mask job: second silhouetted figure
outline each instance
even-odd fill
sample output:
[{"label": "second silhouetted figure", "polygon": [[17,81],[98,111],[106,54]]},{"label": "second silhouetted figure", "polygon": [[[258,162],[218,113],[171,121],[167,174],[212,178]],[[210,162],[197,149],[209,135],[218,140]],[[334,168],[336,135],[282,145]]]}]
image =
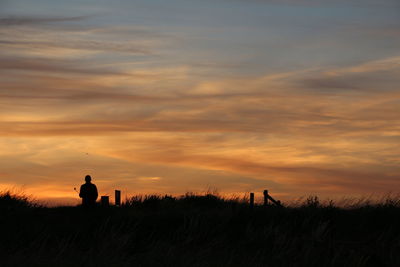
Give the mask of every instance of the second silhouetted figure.
[{"label": "second silhouetted figure", "polygon": [[82,185],[81,184],[79,196],[82,198],[82,205],[85,206],[95,206],[96,201],[98,197],[98,193],[96,185],[91,183],[91,177],[90,175],[86,175],[85,179],[86,183]]}]

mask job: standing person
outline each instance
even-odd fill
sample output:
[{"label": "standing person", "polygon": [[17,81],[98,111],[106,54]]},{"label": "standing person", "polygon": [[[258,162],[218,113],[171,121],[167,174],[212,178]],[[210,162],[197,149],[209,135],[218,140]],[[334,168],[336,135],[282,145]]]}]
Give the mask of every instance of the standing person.
[{"label": "standing person", "polygon": [[90,206],[95,206],[96,201],[98,197],[98,193],[97,188],[95,184],[91,183],[91,177],[90,175],[86,175],[85,179],[86,183],[82,185],[81,184],[79,196],[82,198],[82,205],[85,206],[89,207]]}]

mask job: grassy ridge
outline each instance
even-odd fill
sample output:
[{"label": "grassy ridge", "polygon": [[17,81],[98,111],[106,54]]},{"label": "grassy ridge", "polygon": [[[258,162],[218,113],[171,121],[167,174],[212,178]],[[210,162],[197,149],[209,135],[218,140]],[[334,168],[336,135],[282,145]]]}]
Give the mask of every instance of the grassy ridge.
[{"label": "grassy ridge", "polygon": [[317,198],[310,198],[297,207],[278,208],[257,206],[252,210],[244,201],[239,199],[228,200],[211,194],[199,196],[189,194],[180,198],[153,196],[130,198],[123,207],[96,208],[89,210],[79,207],[46,208],[33,205],[25,198],[4,193],[0,198],[0,240],[1,266],[400,266],[400,209],[399,200],[390,199],[374,205],[367,204],[349,209],[338,208],[333,205],[321,205]]}]

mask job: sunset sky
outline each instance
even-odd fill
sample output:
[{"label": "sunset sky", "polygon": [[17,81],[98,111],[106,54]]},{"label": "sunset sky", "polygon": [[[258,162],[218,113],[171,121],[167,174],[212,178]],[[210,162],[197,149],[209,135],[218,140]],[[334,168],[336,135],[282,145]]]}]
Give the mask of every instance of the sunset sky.
[{"label": "sunset sky", "polygon": [[75,203],[79,200],[73,189],[83,183],[85,174],[90,174],[102,195],[112,195],[114,189],[121,189],[123,196],[150,193],[179,195],[189,191],[202,193],[208,189],[217,189],[221,193],[242,195],[267,189],[278,199],[287,200],[312,194],[327,198],[376,194],[399,193],[400,187],[400,0],[388,0],[120,0],[116,1],[86,0],[55,1],[51,0],[0,0],[0,191],[13,188],[54,203]]}]

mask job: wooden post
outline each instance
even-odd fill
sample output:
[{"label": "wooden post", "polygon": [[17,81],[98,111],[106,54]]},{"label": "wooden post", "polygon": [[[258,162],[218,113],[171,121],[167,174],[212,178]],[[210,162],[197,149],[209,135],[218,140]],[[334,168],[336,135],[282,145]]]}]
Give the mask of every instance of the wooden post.
[{"label": "wooden post", "polygon": [[267,206],[268,204],[268,190],[264,190],[263,195],[264,193],[264,206]]},{"label": "wooden post", "polygon": [[101,206],[106,207],[110,206],[109,205],[109,196],[101,196]]},{"label": "wooden post", "polygon": [[254,193],[250,193],[250,208],[253,208],[254,206]]},{"label": "wooden post", "polygon": [[281,202],[278,200],[276,200],[269,195],[268,194],[268,199],[277,206],[282,206]]},{"label": "wooden post", "polygon": [[115,204],[116,206],[120,206],[121,204],[121,191],[119,190],[115,190]]}]

